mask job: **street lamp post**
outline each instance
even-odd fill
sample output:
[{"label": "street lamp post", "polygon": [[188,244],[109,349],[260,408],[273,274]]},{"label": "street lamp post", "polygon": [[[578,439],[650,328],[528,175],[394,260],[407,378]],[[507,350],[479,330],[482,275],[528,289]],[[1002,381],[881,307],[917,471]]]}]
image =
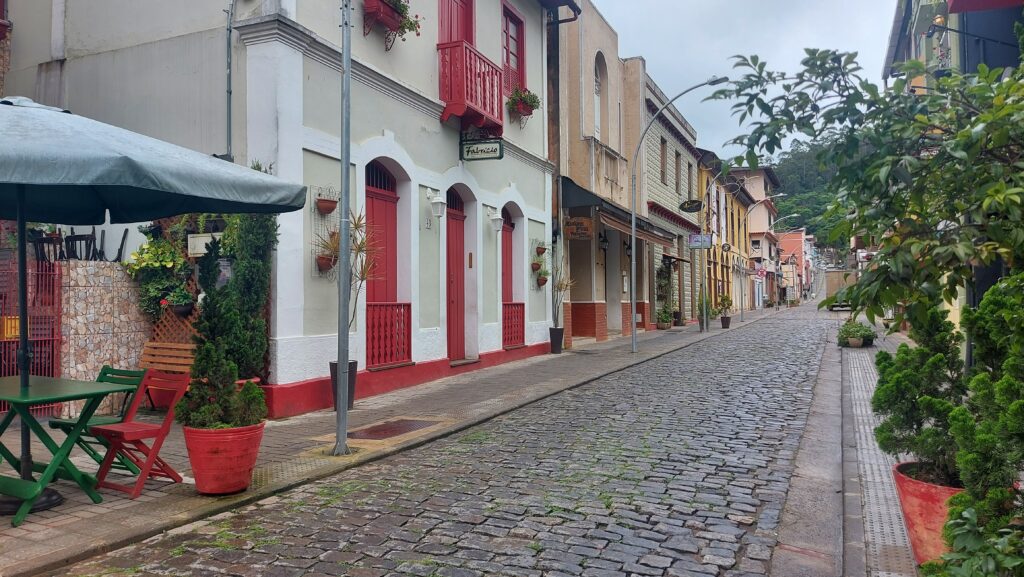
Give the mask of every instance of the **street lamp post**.
[{"label": "street lamp post", "polygon": [[646,136],[655,121],[672,103],[684,95],[700,87],[717,85],[728,81],[728,77],[719,77],[713,76],[707,80],[684,90],[672,98],[666,103],[650,118],[640,136],[631,163],[631,244],[633,248],[630,258],[630,299],[631,349],[633,353],[637,353],[636,322],[636,264],[637,246],[636,223],[636,165],[638,157]]}]

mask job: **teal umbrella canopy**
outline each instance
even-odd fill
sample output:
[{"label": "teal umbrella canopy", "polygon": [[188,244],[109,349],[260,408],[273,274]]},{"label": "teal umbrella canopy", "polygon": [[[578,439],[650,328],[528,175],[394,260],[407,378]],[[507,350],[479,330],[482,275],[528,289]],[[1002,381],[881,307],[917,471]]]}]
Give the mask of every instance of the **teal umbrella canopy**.
[{"label": "teal umbrella canopy", "polygon": [[108,210],[111,223],[141,222],[187,213],[280,213],[302,209],[305,199],[305,187],[192,150],[50,107],[40,105],[20,96],[0,99],[0,219],[13,220],[17,217],[16,190],[23,184],[25,192],[24,218],[29,221],[74,225],[103,224]]}]

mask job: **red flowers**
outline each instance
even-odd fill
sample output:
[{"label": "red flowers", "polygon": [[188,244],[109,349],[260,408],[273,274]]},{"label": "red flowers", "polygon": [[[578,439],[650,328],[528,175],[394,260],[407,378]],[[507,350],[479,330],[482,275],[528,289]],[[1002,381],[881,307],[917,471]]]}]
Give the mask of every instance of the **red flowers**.
[{"label": "red flowers", "polygon": [[169,301],[165,298],[166,299],[161,299],[160,304],[161,306],[165,307],[169,305]]}]

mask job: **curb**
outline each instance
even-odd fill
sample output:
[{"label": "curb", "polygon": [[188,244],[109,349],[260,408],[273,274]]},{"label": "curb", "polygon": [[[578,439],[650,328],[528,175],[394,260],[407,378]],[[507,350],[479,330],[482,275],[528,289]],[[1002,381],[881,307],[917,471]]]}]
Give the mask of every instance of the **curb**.
[{"label": "curb", "polygon": [[8,572],[0,573],[0,577],[30,577],[57,570],[68,565],[131,545],[172,530],[181,528],[271,497],[294,488],[434,442],[561,393],[572,390],[606,377],[662,357],[735,330],[742,330],[764,319],[772,318],[776,315],[767,313],[729,329],[706,333],[693,340],[657,353],[636,353],[643,358],[632,359],[624,365],[542,393],[518,400],[492,411],[435,430],[425,435],[385,448],[360,453],[343,463],[332,464],[280,482],[267,484],[257,491],[248,491],[237,496],[222,497],[205,508],[168,518],[164,521],[140,531],[78,549],[58,559],[53,559],[43,564],[13,565]]}]

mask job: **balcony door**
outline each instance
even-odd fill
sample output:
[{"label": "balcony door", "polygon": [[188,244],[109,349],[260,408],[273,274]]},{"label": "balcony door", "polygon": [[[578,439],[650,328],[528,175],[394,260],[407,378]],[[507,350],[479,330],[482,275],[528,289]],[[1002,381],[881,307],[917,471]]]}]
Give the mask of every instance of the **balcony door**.
[{"label": "balcony door", "polygon": [[474,45],[473,0],[439,0],[439,44],[444,44],[449,42],[464,41]]}]

